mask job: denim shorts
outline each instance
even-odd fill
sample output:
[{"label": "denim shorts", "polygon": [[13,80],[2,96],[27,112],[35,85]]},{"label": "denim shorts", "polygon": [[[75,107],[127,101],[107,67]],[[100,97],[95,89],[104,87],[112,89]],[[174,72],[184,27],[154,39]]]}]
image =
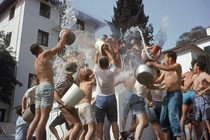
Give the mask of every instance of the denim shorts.
[{"label": "denim shorts", "polygon": [[202,121],[202,119],[205,120],[210,120],[210,96],[209,94],[205,94],[201,96],[196,96],[195,99],[193,109],[194,115],[194,119],[197,121]]},{"label": "denim shorts", "polygon": [[195,97],[195,93],[197,93],[193,90],[187,90],[187,91],[183,93],[183,102],[182,103],[186,105],[188,105],[193,104]]},{"label": "denim shorts", "polygon": [[35,97],[36,101],[35,106],[35,108],[39,108],[43,107],[52,106],[54,101],[54,85],[51,83],[47,82],[43,82],[39,84],[36,90]]},{"label": "denim shorts", "polygon": [[145,112],[146,112],[145,105],[146,104],[144,100],[144,98],[140,97],[135,94],[132,94],[131,98],[130,99],[129,104],[131,108],[132,114],[134,115],[141,114]]},{"label": "denim shorts", "polygon": [[105,115],[107,115],[108,120],[111,122],[117,122],[117,103],[116,98],[114,93],[113,95],[107,96],[103,96],[97,95],[96,100],[96,105],[95,114],[97,123],[100,122],[104,122]]},{"label": "denim shorts", "polygon": [[160,116],[161,111],[162,101],[153,101],[153,107],[148,107],[148,116],[149,122],[153,123],[154,122],[159,122]]},{"label": "denim shorts", "polygon": [[161,130],[165,132],[171,129],[174,137],[183,135],[182,134],[181,131],[180,122],[182,111],[182,94],[180,90],[174,90],[176,91],[167,92],[167,93],[164,97],[162,104],[160,118],[160,124]]}]

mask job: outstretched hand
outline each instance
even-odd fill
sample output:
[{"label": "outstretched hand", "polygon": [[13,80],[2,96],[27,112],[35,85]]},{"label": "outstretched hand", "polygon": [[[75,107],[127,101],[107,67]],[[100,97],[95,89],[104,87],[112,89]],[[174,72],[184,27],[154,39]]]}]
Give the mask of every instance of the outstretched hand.
[{"label": "outstretched hand", "polygon": [[62,38],[67,37],[70,32],[70,30],[66,28],[64,30],[63,28]]}]

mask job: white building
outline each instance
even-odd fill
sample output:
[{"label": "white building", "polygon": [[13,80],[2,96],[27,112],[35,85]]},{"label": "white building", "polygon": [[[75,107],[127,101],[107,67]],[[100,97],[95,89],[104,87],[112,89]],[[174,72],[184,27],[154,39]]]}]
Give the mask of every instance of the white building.
[{"label": "white building", "polygon": [[[34,69],[34,61],[35,57],[30,53],[30,46],[34,43],[38,43],[45,48],[49,48],[54,47],[58,40],[59,28],[60,23],[59,16],[60,6],[55,2],[58,0],[51,0],[51,2],[48,0],[4,0],[0,5],[0,31],[4,31],[7,33],[7,37],[10,41],[10,45],[16,53],[15,56],[18,62],[17,66],[16,75],[16,79],[24,85],[21,87],[16,86],[14,93],[14,98],[13,102],[12,107],[9,107],[4,104],[0,106],[0,111],[3,112],[4,122],[15,122],[17,116],[12,112],[12,108],[21,104],[21,100],[23,95],[28,88],[33,77],[35,72]],[[72,30],[78,30],[76,29],[88,31],[93,34],[99,29],[105,26],[106,24],[86,14],[76,10],[75,14],[77,19],[77,24],[72,27]]]}]

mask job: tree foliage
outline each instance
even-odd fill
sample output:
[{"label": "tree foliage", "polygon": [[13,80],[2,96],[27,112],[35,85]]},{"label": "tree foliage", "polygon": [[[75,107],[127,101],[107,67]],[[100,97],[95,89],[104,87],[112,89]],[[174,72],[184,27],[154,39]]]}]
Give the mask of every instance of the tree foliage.
[{"label": "tree foliage", "polygon": [[176,43],[176,46],[180,46],[191,42],[196,42],[198,40],[207,36],[206,33],[206,31],[204,27],[200,26],[195,26],[197,27],[192,28],[190,32],[186,32],[181,35],[180,36]]},{"label": "tree foliage", "polygon": [[[108,21],[106,21],[109,26],[110,27],[113,34],[113,36],[115,36],[119,38],[121,34],[122,31],[123,35],[126,31],[128,29],[131,27],[136,26],[143,30],[143,34],[145,39],[146,44],[150,44],[150,40],[151,42],[153,38],[153,28],[151,24],[147,24],[149,19],[149,16],[146,16],[144,13],[144,6],[142,2],[142,0],[131,0],[133,1],[127,0],[118,0],[116,3],[116,7],[114,7],[114,15],[112,18],[112,22]],[[120,31],[121,29],[121,33]]]},{"label": "tree foliage", "polygon": [[14,90],[14,89],[17,84],[20,86],[23,85],[18,81],[16,80],[15,75],[15,71],[16,65],[17,63],[15,59],[11,54],[12,53],[10,49],[6,45],[8,42],[5,37],[5,35],[3,31],[1,31],[0,34],[0,102],[2,102],[10,105],[11,104],[11,100]]}]

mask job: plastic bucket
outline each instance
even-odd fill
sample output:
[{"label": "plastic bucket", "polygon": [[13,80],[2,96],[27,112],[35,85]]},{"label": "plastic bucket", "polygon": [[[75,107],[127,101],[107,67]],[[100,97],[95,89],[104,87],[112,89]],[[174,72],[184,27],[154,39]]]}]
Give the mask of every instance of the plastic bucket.
[{"label": "plastic bucket", "polygon": [[139,65],[136,69],[134,73],[134,75],[138,82],[143,85],[149,85],[153,84],[153,83],[157,76],[157,71],[153,68],[150,67],[145,64],[140,64],[142,65]]},{"label": "plastic bucket", "polygon": [[100,53],[101,54],[104,56],[106,55],[104,51],[103,50],[103,46],[105,43],[105,42],[99,39],[98,39],[95,44],[95,47]]},{"label": "plastic bucket", "polygon": [[[73,44],[76,38],[75,34],[74,33],[70,31],[68,35],[67,36],[66,43],[64,44],[69,45]],[[62,34],[64,30],[64,29],[60,31],[59,36],[61,39]]]},{"label": "plastic bucket", "polygon": [[85,95],[83,91],[75,84],[73,84],[65,94],[62,98],[61,100],[63,101],[65,105],[71,106],[75,106],[79,101],[85,97]]},{"label": "plastic bucket", "polygon": [[22,118],[27,122],[28,122],[32,121],[35,115],[35,104],[33,104],[29,106],[22,115]]}]

